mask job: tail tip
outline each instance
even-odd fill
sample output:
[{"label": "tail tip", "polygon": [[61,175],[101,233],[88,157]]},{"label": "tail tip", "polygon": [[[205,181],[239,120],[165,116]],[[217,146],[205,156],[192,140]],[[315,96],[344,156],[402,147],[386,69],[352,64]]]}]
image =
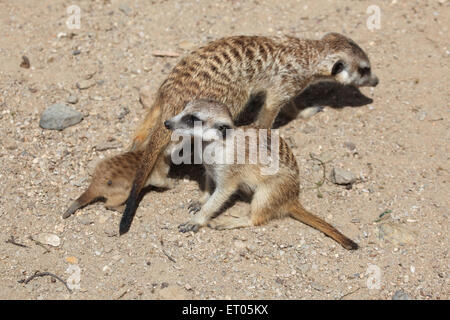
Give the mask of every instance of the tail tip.
[{"label": "tail tip", "polygon": [[357,250],[359,248],[358,244],[353,241],[349,239],[347,239],[344,243],[344,247],[348,250]]},{"label": "tail tip", "polygon": [[128,232],[131,226],[132,219],[129,218],[129,216],[125,209],[125,211],[120,222],[119,229],[119,234],[120,236],[123,235]]},{"label": "tail tip", "polygon": [[79,204],[76,200],[75,202],[73,202],[71,206],[63,213],[62,218],[65,219],[66,219],[72,215],[79,207]]},{"label": "tail tip", "polygon": [[121,221],[119,228],[119,235],[121,236],[125,234],[129,231],[130,227],[131,224],[126,222],[127,221]]}]

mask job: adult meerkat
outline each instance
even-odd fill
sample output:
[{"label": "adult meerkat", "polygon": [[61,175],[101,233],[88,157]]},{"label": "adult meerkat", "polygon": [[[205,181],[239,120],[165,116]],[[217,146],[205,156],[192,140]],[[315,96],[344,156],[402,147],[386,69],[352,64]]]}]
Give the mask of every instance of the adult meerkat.
[{"label": "adult meerkat", "polygon": [[214,41],[184,57],[173,69],[159,89],[152,107],[139,127],[134,137],[132,150],[143,150],[144,152],[137,170],[120,224],[120,235],[128,231],[137,208],[140,193],[152,171],[159,156],[170,143],[170,132],[164,127],[163,122],[181,112],[188,101],[203,98],[210,98],[226,104],[229,108],[233,121],[238,117],[252,97],[264,95],[265,100],[256,122],[256,126],[270,129],[281,107],[299,94],[311,84],[320,81],[336,81],[344,85],[365,86],[376,86],[379,80],[371,71],[370,62],[365,52],[352,40],[340,34],[330,33],[319,40],[300,39],[292,37],[235,36]]},{"label": "adult meerkat", "polygon": [[[264,129],[262,137],[259,131],[252,127],[246,127],[241,130],[236,130],[230,113],[225,105],[219,102],[204,99],[190,102],[181,113],[163,123],[167,129],[196,138],[202,139],[202,151],[204,155],[207,148],[216,156],[215,161],[203,162],[206,170],[207,188],[204,195],[200,201],[200,205],[191,211],[200,210],[191,220],[179,226],[180,232],[195,231],[208,224],[211,228],[222,229],[230,229],[264,224],[273,219],[289,216],[321,231],[338,242],[345,248],[350,250],[358,248],[357,244],[342,234],[331,225],[304,209],[298,200],[299,194],[299,172],[295,158],[287,144],[281,137],[271,135],[274,131]],[[211,219],[238,189],[253,193],[250,216],[238,218],[221,216],[211,221]],[[249,155],[256,150],[271,153],[271,161],[277,161],[277,171],[270,174],[265,174],[263,169],[268,165],[256,160],[252,165]],[[250,139],[238,140],[238,135],[247,134],[250,129],[256,139],[252,141],[256,144],[251,145]],[[241,151],[246,154],[245,163],[237,163],[235,155],[239,156],[239,146],[246,146]],[[212,181],[215,185],[215,190],[211,191]],[[260,152],[257,159],[261,160]]]}]

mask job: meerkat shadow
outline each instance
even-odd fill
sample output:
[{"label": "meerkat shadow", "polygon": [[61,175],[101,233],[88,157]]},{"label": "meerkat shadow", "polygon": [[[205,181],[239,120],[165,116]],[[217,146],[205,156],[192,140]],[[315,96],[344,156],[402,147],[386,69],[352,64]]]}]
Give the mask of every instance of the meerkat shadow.
[{"label": "meerkat shadow", "polygon": [[[332,108],[341,109],[345,107],[360,107],[372,103],[372,99],[366,96],[357,88],[353,86],[345,86],[341,84],[333,82],[321,82],[312,85],[307,88],[292,101],[286,104],[281,110],[274,123],[273,128],[278,128],[287,124],[291,121],[297,118],[301,111],[311,107],[323,107],[327,106]],[[251,125],[255,120],[263,105],[266,98],[265,93],[262,92],[251,97],[244,110],[238,117],[235,122],[236,126]]]},{"label": "meerkat shadow", "polygon": [[[206,187],[205,182],[205,170],[202,164],[182,164],[178,165],[172,164],[169,173],[169,177],[178,180],[182,179],[196,182],[198,185],[200,190],[204,191]],[[224,205],[215,215],[216,216],[220,215],[225,211],[232,207],[238,202],[243,202],[250,203],[252,197],[242,192],[236,191]],[[148,189],[145,191],[155,190],[154,186]],[[197,200],[194,196],[191,200]]]},{"label": "meerkat shadow", "polygon": [[352,86],[346,86],[338,83],[330,82],[322,82],[310,86],[299,95],[289,104],[283,107],[274,124],[274,128],[278,128],[285,125],[296,118],[301,111],[311,107],[324,107],[326,106],[337,109],[341,109],[345,107],[360,107],[372,103],[374,100],[366,96],[356,87]]}]

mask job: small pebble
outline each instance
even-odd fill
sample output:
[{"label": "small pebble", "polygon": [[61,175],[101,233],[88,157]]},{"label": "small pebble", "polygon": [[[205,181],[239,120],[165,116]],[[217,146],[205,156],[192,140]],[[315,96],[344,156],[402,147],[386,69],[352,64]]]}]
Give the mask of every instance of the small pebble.
[{"label": "small pebble", "polygon": [[119,5],[119,10],[123,12],[126,16],[130,15],[132,12],[132,10],[127,4],[123,3]]},{"label": "small pebble", "polygon": [[395,292],[393,298],[392,296],[392,300],[412,300],[412,298],[406,293],[402,290],[399,290]]},{"label": "small pebble", "polygon": [[92,79],[88,79],[90,80],[82,80],[76,83],[76,87],[80,90],[84,90],[89,88],[95,85],[96,83],[96,81]]},{"label": "small pebble", "polygon": [[66,101],[66,102],[72,104],[76,104],[79,100],[77,96],[75,95],[70,94]]},{"label": "small pebble", "polygon": [[336,184],[341,185],[350,185],[356,182],[356,176],[352,173],[348,171],[335,167],[334,169],[333,167],[330,177],[331,181]]},{"label": "small pebble", "polygon": [[44,244],[50,245],[56,247],[60,245],[61,241],[59,237],[55,234],[47,233],[42,233],[32,237],[36,240]]}]

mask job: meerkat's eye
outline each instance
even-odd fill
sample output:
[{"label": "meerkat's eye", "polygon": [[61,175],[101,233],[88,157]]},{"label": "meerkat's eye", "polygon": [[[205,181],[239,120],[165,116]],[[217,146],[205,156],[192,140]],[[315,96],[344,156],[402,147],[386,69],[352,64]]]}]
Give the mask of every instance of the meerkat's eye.
[{"label": "meerkat's eye", "polygon": [[371,71],[370,67],[363,67],[365,68],[360,67],[359,66],[358,71],[361,76],[369,75],[371,72]]},{"label": "meerkat's eye", "polygon": [[340,61],[336,62],[333,66],[332,71],[332,75],[335,75],[343,71],[344,69],[344,65],[342,61]]},{"label": "meerkat's eye", "polygon": [[226,137],[227,129],[231,129],[231,127],[229,125],[225,124],[219,124],[214,126],[221,134],[223,139],[227,138]]},{"label": "meerkat's eye", "polygon": [[199,118],[192,114],[185,115],[182,119],[183,122],[190,127],[192,127],[194,126],[194,122],[198,121],[202,121]]}]

